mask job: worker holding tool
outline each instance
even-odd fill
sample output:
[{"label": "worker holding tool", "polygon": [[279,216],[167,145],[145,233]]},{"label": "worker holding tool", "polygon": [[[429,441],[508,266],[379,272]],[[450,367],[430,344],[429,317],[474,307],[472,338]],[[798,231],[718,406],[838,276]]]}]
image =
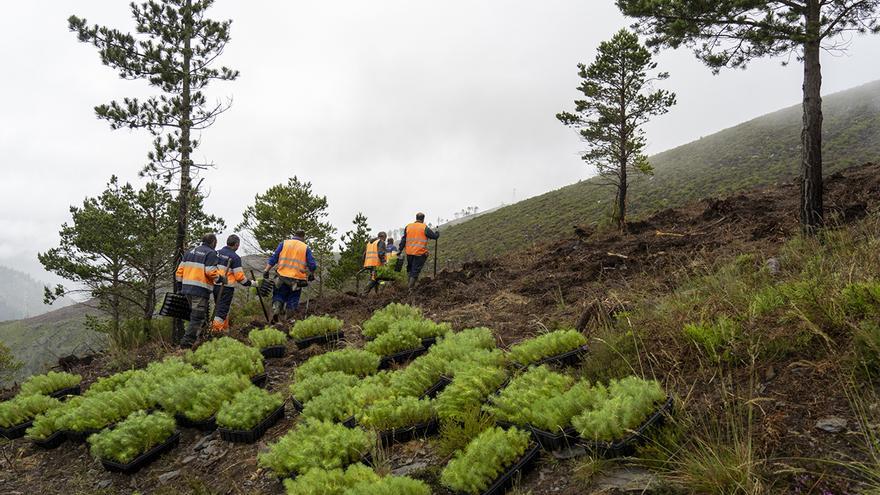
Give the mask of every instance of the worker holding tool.
[{"label": "worker holding tool", "polygon": [[417,213],[415,222],[409,224],[405,227],[404,232],[399,244],[400,252],[406,254],[407,269],[408,277],[408,287],[411,291],[415,286],[420,273],[426,262],[429,254],[428,245],[428,239],[439,239],[439,233],[432,230],[424,223],[425,213]]},{"label": "worker holding tool", "polygon": [[311,250],[304,241],[305,232],[299,229],[292,238],[281,242],[267,262],[263,276],[264,281],[268,280],[272,268],[277,266],[278,281],[275,285],[273,293],[273,321],[283,321],[294,314],[298,307],[302,289],[308,286],[308,282],[314,280],[314,273],[317,268],[317,263],[314,258]]},{"label": "worker holding tool", "polygon": [[245,287],[251,286],[252,282],[246,278],[243,268],[241,258],[236,252],[240,246],[240,237],[234,234],[228,237],[226,245],[218,251],[219,266],[222,274],[226,279],[226,283],[217,282],[214,286],[213,290],[215,305],[215,310],[211,330],[213,334],[223,334],[229,330],[229,313],[233,299],[236,282]]},{"label": "worker holding tool", "polygon": [[185,295],[190,305],[190,320],[180,344],[180,348],[187,349],[192,348],[205,325],[208,314],[209,298],[216,283],[227,283],[219,268],[219,260],[216,250],[217,239],[215,234],[207,234],[202,239],[202,244],[192,249],[186,253],[176,271],[176,282],[181,285],[180,293]]},{"label": "worker holding tool", "polygon": [[366,297],[374,288],[378,288],[379,284],[377,276],[377,268],[386,263],[386,240],[387,236],[385,232],[380,232],[377,238],[371,239],[368,243],[364,255],[363,268],[370,273],[370,281],[367,285],[364,294]]}]

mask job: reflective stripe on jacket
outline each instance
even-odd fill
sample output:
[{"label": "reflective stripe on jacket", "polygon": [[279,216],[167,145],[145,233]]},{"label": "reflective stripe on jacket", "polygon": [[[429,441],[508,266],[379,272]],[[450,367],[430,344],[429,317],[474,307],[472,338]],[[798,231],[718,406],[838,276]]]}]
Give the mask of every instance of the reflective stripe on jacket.
[{"label": "reflective stripe on jacket", "polygon": [[405,235],[406,241],[404,250],[407,255],[418,256],[428,255],[428,238],[425,231],[426,227],[425,223],[415,222],[406,226]]},{"label": "reflective stripe on jacket", "polygon": [[206,245],[201,245],[185,253],[182,261],[176,270],[176,279],[182,286],[181,293],[205,297],[209,296],[215,283],[220,276],[219,261],[216,251]]},{"label": "reflective stripe on jacket", "polygon": [[278,258],[277,267],[277,271],[280,276],[300,280],[308,280],[309,268],[307,262],[307,252],[308,248],[306,244],[300,240],[296,239],[291,239],[283,242],[283,246]]},{"label": "reflective stripe on jacket", "polygon": [[368,243],[366,250],[363,267],[366,268],[378,267],[382,264],[379,253],[379,245],[380,241],[378,238],[376,241]]},{"label": "reflective stripe on jacket", "polygon": [[[241,258],[234,250],[227,246],[220,249],[217,254],[219,260],[218,265],[221,275],[224,275],[227,281],[226,286],[229,287],[233,286],[237,283],[243,283],[246,279]],[[229,267],[228,273],[226,269],[227,263]],[[221,285],[218,280],[215,284]]]}]

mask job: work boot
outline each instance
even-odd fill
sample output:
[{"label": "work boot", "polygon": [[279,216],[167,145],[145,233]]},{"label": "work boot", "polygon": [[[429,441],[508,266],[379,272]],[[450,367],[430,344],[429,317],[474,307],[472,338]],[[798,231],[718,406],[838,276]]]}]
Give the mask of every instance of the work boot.
[{"label": "work boot", "polygon": [[413,290],[415,287],[417,279],[413,277],[410,277],[408,280],[408,288],[409,290]]}]

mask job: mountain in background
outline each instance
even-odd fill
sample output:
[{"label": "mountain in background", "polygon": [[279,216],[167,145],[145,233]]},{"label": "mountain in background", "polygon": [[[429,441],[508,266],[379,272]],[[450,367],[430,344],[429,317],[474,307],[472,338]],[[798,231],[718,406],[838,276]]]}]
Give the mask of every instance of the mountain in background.
[{"label": "mountain in background", "polygon": [[68,300],[59,300],[53,306],[43,305],[44,284],[34,279],[25,273],[0,265],[0,278],[3,282],[0,286],[0,321],[6,321],[34,317],[73,303]]},{"label": "mountain in background", "polygon": [[[682,205],[706,197],[723,195],[751,188],[791,180],[799,175],[802,110],[800,106],[793,106],[747,122],[651,157],[656,174],[650,178],[638,178],[631,182],[629,194],[629,220],[666,208]],[[574,226],[601,222],[609,218],[615,190],[598,186],[594,178],[528,199],[444,229],[440,247],[440,266],[454,266],[464,262],[493,256],[570,234]],[[848,167],[880,159],[880,80],[865,85],[824,97],[824,170],[827,175]]]}]

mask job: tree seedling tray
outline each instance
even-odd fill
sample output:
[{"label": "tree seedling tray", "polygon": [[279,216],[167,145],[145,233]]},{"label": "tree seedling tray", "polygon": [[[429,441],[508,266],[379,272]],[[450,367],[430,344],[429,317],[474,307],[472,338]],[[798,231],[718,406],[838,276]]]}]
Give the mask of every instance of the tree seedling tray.
[{"label": "tree seedling tray", "polygon": [[283,358],[286,352],[286,347],[282,345],[277,346],[272,346],[261,349],[261,354],[265,357],[263,358],[272,359]]},{"label": "tree seedling tray", "polygon": [[159,458],[162,454],[173,448],[179,444],[180,436],[180,432],[174,432],[168,439],[143,453],[128,463],[123,464],[111,460],[101,459],[100,462],[107,471],[116,472],[120,472],[126,474],[133,474],[148,464]]},{"label": "tree seedling tray", "polygon": [[304,404],[293,396],[292,397],[291,395],[290,400],[294,408],[297,412],[302,412],[304,408]]},{"label": "tree seedling tray", "polygon": [[451,378],[445,376],[441,376],[436,383],[429,388],[420,398],[422,399],[429,398],[434,398],[448,386],[452,382]]},{"label": "tree seedling tray", "polygon": [[312,345],[321,345],[338,341],[344,338],[344,331],[341,330],[335,333],[315,336],[306,338],[305,339],[295,340],[295,344],[298,349],[305,349]]},{"label": "tree seedling tray", "polygon": [[26,430],[32,426],[33,420],[30,420],[23,423],[7,428],[0,428],[0,435],[10,440],[20,438],[25,435]]},{"label": "tree seedling tray", "polygon": [[47,438],[42,440],[38,439],[33,439],[32,442],[35,446],[42,449],[49,450],[59,447],[67,438],[64,431],[59,430],[55,432]]},{"label": "tree seedling tray", "polygon": [[249,444],[254,443],[260,439],[266,432],[270,428],[279,422],[284,416],[285,407],[283,403],[281,406],[267,416],[266,418],[253,428],[249,430],[234,430],[221,427],[219,429],[221,439],[229,442],[238,443],[245,443]]},{"label": "tree seedling tray", "polygon": [[205,420],[197,421],[192,420],[181,414],[175,414],[175,419],[178,425],[185,428],[193,428],[200,431],[209,432],[213,431],[217,429],[216,414]]},{"label": "tree seedling tray", "polygon": [[[103,429],[88,429],[83,431],[65,430],[64,433],[66,438],[72,442],[76,444],[81,444],[85,442],[90,435],[98,433]],[[107,427],[111,427],[109,424]]]},{"label": "tree seedling tray", "polygon": [[268,381],[268,376],[266,372],[253,376],[250,381],[257,387],[263,388],[267,385]]},{"label": "tree seedling tray", "polygon": [[548,357],[527,365],[514,362],[513,365],[520,370],[525,369],[531,366],[540,366],[546,364],[554,364],[562,366],[572,366],[581,362],[583,358],[588,352],[588,345],[583,345],[573,350],[557,355]]},{"label": "tree seedling tray", "polygon": [[437,341],[437,337],[430,337],[426,338],[422,338],[422,346],[427,349],[434,345]]},{"label": "tree seedling tray", "polygon": [[558,451],[575,445],[581,440],[576,430],[570,426],[559,431],[552,432],[531,426],[527,426],[531,431],[533,437],[544,451]]},{"label": "tree seedling tray", "polygon": [[387,369],[396,363],[404,363],[424,354],[427,350],[423,345],[422,347],[407,350],[386,356],[382,357],[380,361],[379,369]]},{"label": "tree seedling tray", "polygon": [[417,438],[421,438],[438,433],[439,429],[439,420],[433,419],[428,422],[406,427],[383,431],[379,432],[379,437],[382,447],[386,448],[395,443],[404,443]]},{"label": "tree seedling tray", "polygon": [[75,395],[80,395],[82,390],[80,384],[74,386],[58,390],[49,394],[49,396],[58,399],[63,399],[68,396]]},{"label": "tree seedling tray", "polygon": [[[493,482],[481,495],[503,495],[525,474],[532,470],[535,466],[540,455],[540,445],[532,444],[520,459]],[[456,495],[466,495],[462,491]]]},{"label": "tree seedling tray", "polygon": [[662,425],[667,414],[671,412],[674,400],[670,397],[632,433],[622,439],[611,442],[598,441],[586,439],[582,439],[580,444],[588,450],[592,451],[605,458],[609,458],[629,456],[634,454],[637,446],[644,441],[647,430]]},{"label": "tree seedling tray", "polygon": [[341,422],[341,424],[347,428],[352,429],[356,427],[357,425],[357,421],[355,417],[354,416],[350,416]]}]

